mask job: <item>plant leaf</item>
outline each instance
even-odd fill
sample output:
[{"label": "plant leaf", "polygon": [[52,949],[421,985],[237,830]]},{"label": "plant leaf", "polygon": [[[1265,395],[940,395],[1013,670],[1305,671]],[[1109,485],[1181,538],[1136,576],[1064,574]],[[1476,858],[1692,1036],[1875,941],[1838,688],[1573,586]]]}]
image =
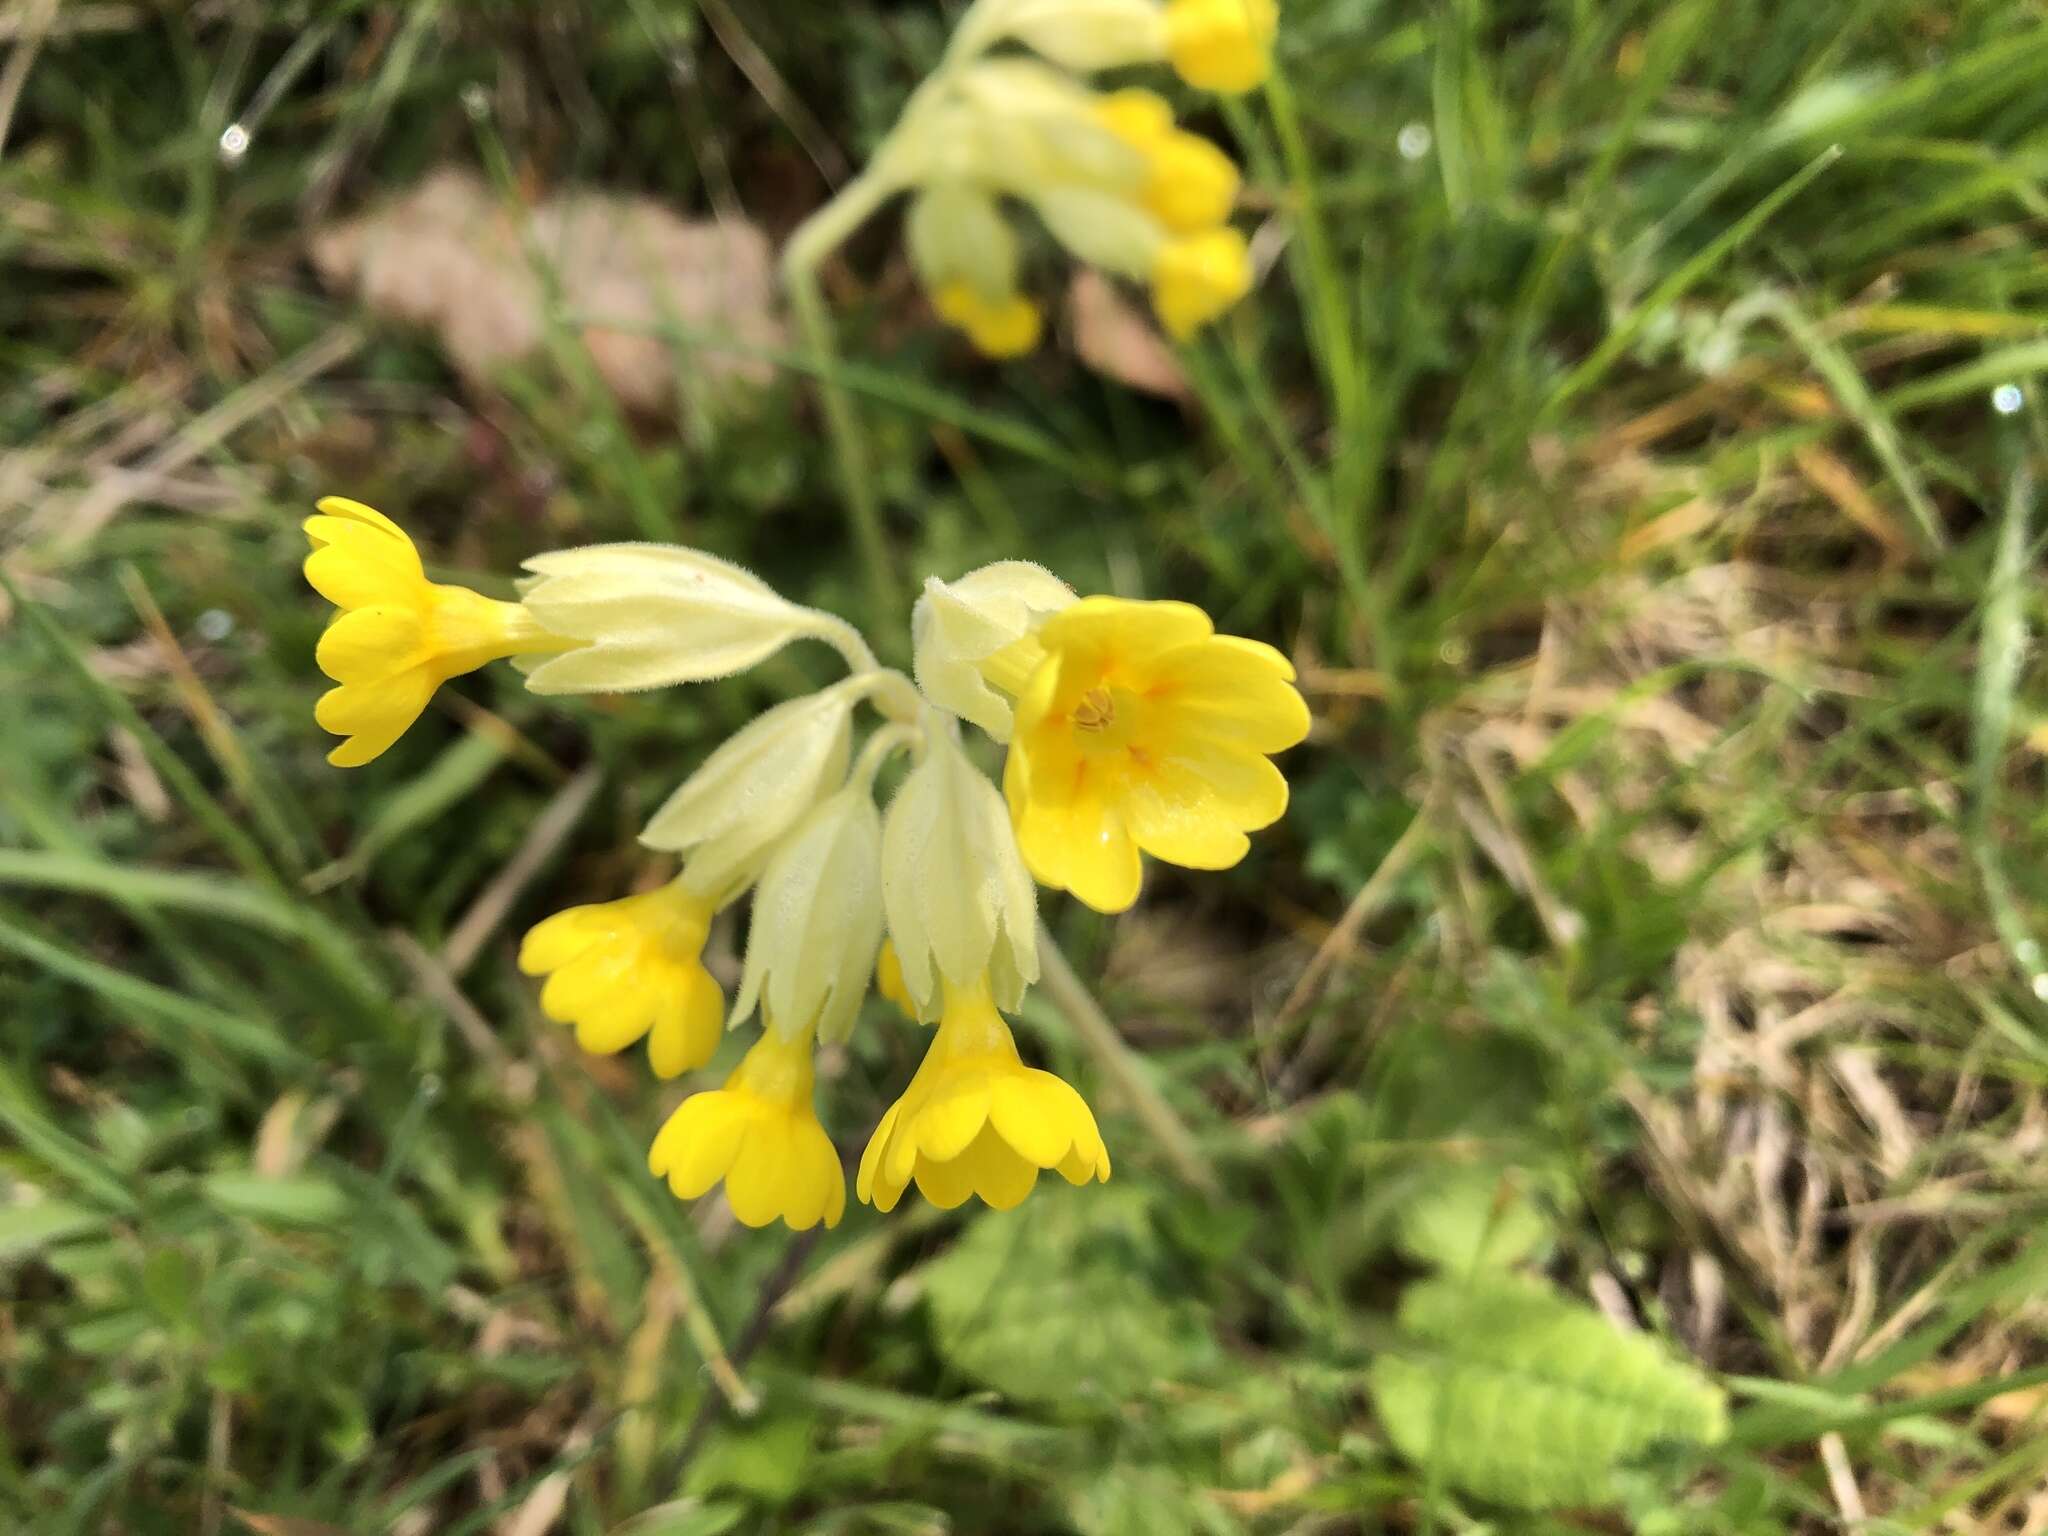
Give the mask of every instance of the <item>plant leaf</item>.
[{"label": "plant leaf", "polygon": [[1559,1294],[1542,1282],[1490,1273],[1474,1281],[1430,1280],[1409,1287],[1400,1306],[1399,1323],[1416,1347],[1412,1352],[1382,1355],[1367,1376],[1380,1420],[1397,1449],[1419,1465],[1436,1468],[1453,1486],[1494,1503],[1530,1510],[1609,1503],[1616,1495],[1613,1474],[1657,1444],[1712,1444],[1726,1436],[1726,1404],[1719,1388],[1647,1337],[1619,1332],[1598,1313]]}]

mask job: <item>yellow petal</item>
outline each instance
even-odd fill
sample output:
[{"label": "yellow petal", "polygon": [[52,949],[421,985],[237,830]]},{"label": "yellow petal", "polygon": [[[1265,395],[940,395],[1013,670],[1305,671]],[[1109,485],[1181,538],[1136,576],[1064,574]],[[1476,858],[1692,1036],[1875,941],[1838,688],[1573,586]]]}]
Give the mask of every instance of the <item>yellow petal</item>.
[{"label": "yellow petal", "polygon": [[[875,1197],[876,1183],[892,1134],[902,1113],[903,1101],[899,1100],[891,1105],[870,1137],[857,1170],[856,1192],[860,1200],[867,1202]],[[890,1195],[881,1208],[886,1211],[894,1204],[895,1195]],[[895,1194],[900,1194],[902,1188],[898,1184]]]},{"label": "yellow petal", "polygon": [[1003,1078],[991,1095],[990,1126],[1022,1158],[1039,1169],[1058,1165],[1076,1143],[1071,1109],[1060,1089],[1072,1090],[1051,1074],[1028,1071]]},{"label": "yellow petal", "polygon": [[591,906],[577,906],[555,913],[530,929],[522,941],[517,960],[518,968],[528,976],[544,975],[565,965],[600,941],[602,935],[590,920]]},{"label": "yellow petal", "polygon": [[708,1062],[715,1053],[723,1027],[724,997],[716,981],[701,966],[693,965],[665,978],[665,992],[649,1036],[649,1062],[657,1078],[671,1078]]},{"label": "yellow petal", "polygon": [[1072,651],[1094,656],[1115,656],[1123,665],[1137,665],[1173,649],[1200,641],[1213,634],[1213,626],[1205,611],[1191,604],[1169,601],[1143,601],[1097,595],[1082,598],[1045,621],[1037,636],[1048,651]]},{"label": "yellow petal", "polygon": [[785,1116],[761,1116],[750,1121],[725,1178],[726,1198],[736,1218],[746,1226],[757,1228],[769,1225],[783,1214],[786,1187],[793,1173],[791,1140]]},{"label": "yellow petal", "polygon": [[684,1200],[700,1197],[727,1175],[751,1122],[748,1104],[738,1095],[717,1091],[692,1095],[675,1113],[657,1137],[650,1154],[650,1170],[658,1176],[666,1173],[673,1193]]},{"label": "yellow petal", "polygon": [[958,1159],[958,1165],[977,1195],[992,1209],[1002,1211],[1013,1209],[1027,1197],[1035,1185],[1039,1170],[1004,1142],[991,1128],[985,1131]]},{"label": "yellow petal", "polygon": [[344,613],[329,626],[317,644],[315,660],[321,671],[339,683],[373,683],[423,663],[428,656],[419,614],[414,609],[394,604],[378,604]]},{"label": "yellow petal", "polygon": [[1042,884],[1069,891],[1094,910],[1109,913],[1127,910],[1137,899],[1143,877],[1138,848],[1126,829],[1122,817],[1099,795],[1088,795],[1060,807],[1029,800],[1016,824],[1020,849],[1031,872]]},{"label": "yellow petal", "polygon": [[316,702],[315,719],[322,728],[351,737],[329,753],[328,762],[345,767],[360,766],[381,755],[407,730],[425,708],[435,687],[432,677],[417,669],[373,684],[351,685],[331,689]]},{"label": "yellow petal", "polygon": [[383,601],[404,600],[427,585],[416,548],[395,528],[388,534],[361,523],[330,517],[312,517],[301,525],[314,547],[302,566],[310,586],[338,607],[348,609]]}]

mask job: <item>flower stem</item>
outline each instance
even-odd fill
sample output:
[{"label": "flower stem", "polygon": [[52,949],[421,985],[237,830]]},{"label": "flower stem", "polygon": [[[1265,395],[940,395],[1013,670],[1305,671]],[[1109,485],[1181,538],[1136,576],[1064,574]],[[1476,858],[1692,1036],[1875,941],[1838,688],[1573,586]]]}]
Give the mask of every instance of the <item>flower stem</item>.
[{"label": "flower stem", "polygon": [[801,225],[786,244],[782,259],[783,279],[796,319],[817,376],[828,435],[833,448],[843,502],[864,567],[875,623],[886,624],[898,607],[898,584],[886,537],[872,471],[853,402],[839,380],[834,334],[818,283],[818,266],[896,189],[871,170],[852,181]]},{"label": "flower stem", "polygon": [[1051,931],[1041,922],[1038,935],[1042,985],[1084,1045],[1112,1079],[1181,1178],[1200,1193],[1221,1194],[1221,1183],[1200,1149],[1191,1131],[1159,1090],[1064,955]]}]

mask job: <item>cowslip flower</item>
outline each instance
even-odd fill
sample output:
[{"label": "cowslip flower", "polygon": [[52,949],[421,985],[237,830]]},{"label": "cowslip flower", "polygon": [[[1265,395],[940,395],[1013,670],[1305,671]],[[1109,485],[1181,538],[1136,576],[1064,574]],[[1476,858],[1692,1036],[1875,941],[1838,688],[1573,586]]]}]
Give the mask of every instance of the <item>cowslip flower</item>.
[{"label": "cowslip flower", "polygon": [[845,1180],[840,1160],[815,1111],[813,1044],[808,1032],[790,1038],[772,1027],[765,1030],[720,1089],[691,1095],[670,1117],[651,1145],[647,1166],[656,1177],[665,1177],[677,1198],[694,1200],[722,1181],[735,1218],[749,1227],[763,1227],[780,1220],[799,1232],[822,1222],[829,1228],[838,1225],[845,1207]]},{"label": "cowslip flower", "polygon": [[677,879],[649,892],[611,901],[568,908],[540,922],[525,935],[517,964],[526,975],[547,977],[539,998],[543,1012],[553,1021],[574,1025],[578,1046],[595,1054],[612,1054],[646,1037],[650,1064],[657,1077],[671,1078],[711,1060],[723,1029],[723,993],[702,963],[701,954],[712,916],[712,905]]},{"label": "cowslip flower", "polygon": [[948,988],[943,1012],[928,1053],[902,1097],[886,1112],[863,1153],[856,1180],[857,1196],[887,1213],[912,1181],[935,1206],[950,1210],[974,1195],[996,1210],[1009,1210],[1025,1200],[1042,1170],[1054,1170],[1074,1185],[1110,1178],[1110,1159],[1092,1114],[1078,1092],[1054,1074],[1024,1066],[1009,1030],[984,985],[968,989]]},{"label": "cowslip flower", "polygon": [[1083,598],[1045,621],[1033,636],[1044,656],[1019,691],[1003,784],[1024,860],[1040,883],[1069,891],[1097,911],[1120,912],[1136,901],[1142,878],[1141,852],[1192,869],[1222,869],[1238,863],[1249,849],[1246,833],[1272,824],[1287,808],[1288,784],[1267,756],[1300,743],[1310,720],[1285,656],[1261,642],[1216,634],[1206,613],[1192,605],[1097,596]]},{"label": "cowslip flower", "polygon": [[546,630],[521,603],[493,600],[466,588],[428,581],[411,537],[382,513],[354,500],[330,496],[317,502],[318,513],[302,525],[313,547],[302,568],[309,584],[342,611],[321,636],[315,662],[338,685],[317,702],[314,719],[323,729],[348,738],[330,752],[328,762],[345,768],[364,765],[386,752],[418,717],[441,683],[498,659],[560,652],[576,643]]}]

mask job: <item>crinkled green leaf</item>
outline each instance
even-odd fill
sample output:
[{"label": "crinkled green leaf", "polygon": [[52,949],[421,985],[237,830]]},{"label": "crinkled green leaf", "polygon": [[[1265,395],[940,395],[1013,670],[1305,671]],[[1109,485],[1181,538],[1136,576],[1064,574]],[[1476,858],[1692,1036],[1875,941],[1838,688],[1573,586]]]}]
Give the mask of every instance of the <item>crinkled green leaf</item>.
[{"label": "crinkled green leaf", "polygon": [[1726,1435],[1726,1405],[1720,1389],[1648,1336],[1620,1332],[1590,1307],[1568,1300],[1543,1283],[1499,1273],[1471,1280],[1430,1280],[1413,1285],[1404,1296],[1398,1319],[1414,1348],[1382,1356],[1369,1371],[1369,1385],[1383,1427],[1401,1453],[1466,1493],[1503,1505],[1527,1509],[1589,1506],[1613,1501],[1615,1473],[1658,1444],[1712,1444]]},{"label": "crinkled green leaf", "polygon": [[964,1372],[1014,1398],[1065,1404],[1122,1400],[1160,1380],[1182,1378],[1204,1367],[1215,1355],[1210,1332],[1187,1304],[1166,1298],[1152,1282],[1155,1243],[1142,1194],[1109,1186],[1073,1190],[1047,1174],[1020,1211],[981,1214],[957,1244],[923,1271],[938,1345]]},{"label": "crinkled green leaf", "polygon": [[1409,1258],[1459,1277],[1476,1269],[1505,1269],[1528,1257],[1551,1236],[1551,1223],[1519,1174],[1488,1164],[1443,1164],[1427,1169],[1422,1182],[1398,1212],[1396,1232],[1400,1248]]}]

